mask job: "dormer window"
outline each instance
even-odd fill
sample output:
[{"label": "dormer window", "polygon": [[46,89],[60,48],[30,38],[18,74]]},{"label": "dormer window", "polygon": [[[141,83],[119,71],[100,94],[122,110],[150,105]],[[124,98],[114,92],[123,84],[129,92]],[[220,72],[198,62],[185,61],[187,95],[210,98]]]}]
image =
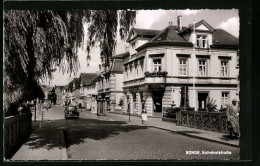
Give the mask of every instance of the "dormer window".
[{"label": "dormer window", "polygon": [[197,35],[197,39],[196,46],[199,48],[208,48],[208,39],[207,35]]}]

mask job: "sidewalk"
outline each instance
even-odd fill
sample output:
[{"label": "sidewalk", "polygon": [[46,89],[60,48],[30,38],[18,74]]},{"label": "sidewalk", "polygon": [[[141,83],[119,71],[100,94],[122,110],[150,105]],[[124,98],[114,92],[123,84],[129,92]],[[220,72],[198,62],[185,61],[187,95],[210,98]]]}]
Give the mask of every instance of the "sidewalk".
[{"label": "sidewalk", "polygon": [[[236,147],[239,147],[239,139],[237,138],[229,138],[228,134],[210,131],[193,128],[182,126],[176,126],[176,123],[166,122],[161,120],[163,119],[155,117],[150,118],[148,118],[148,126],[166,130],[176,132],[185,135],[193,137],[210,141],[219,143]],[[130,124],[141,125],[141,118],[137,116],[130,116],[130,123],[129,120],[129,115],[110,112],[105,115],[107,116],[99,117],[104,119],[106,118],[112,120],[110,119],[117,120],[122,120],[126,121]]]},{"label": "sidewalk", "polygon": [[42,122],[44,115],[37,111],[36,122],[34,122],[34,112],[31,113],[33,113],[32,120],[32,128],[33,130],[31,135],[29,138],[15,154],[11,159],[12,160],[66,160],[67,158],[63,130],[57,129],[54,125],[50,123]]}]

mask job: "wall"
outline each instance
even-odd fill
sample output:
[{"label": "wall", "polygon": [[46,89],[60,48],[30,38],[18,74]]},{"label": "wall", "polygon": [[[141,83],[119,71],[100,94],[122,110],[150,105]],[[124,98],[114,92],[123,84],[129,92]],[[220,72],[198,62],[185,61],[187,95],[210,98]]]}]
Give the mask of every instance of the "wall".
[{"label": "wall", "polygon": [[[148,39],[150,38],[141,38],[139,37],[130,43],[128,49],[129,47],[129,50],[130,56],[136,53],[136,50],[135,49],[141,46],[150,40]],[[135,41],[135,46],[133,49],[132,44],[133,43],[134,43]]]},{"label": "wall", "polygon": [[7,117],[5,118],[4,129],[4,154],[7,159],[8,159],[11,157],[12,153],[19,149],[19,146],[22,145],[23,141],[24,141],[29,137],[31,133],[32,123],[32,115],[31,113],[28,113],[24,114]]},{"label": "wall", "polygon": [[[190,56],[187,60],[187,64],[188,76],[192,77],[193,76],[197,77],[198,75],[198,59],[194,54],[192,48],[182,47],[175,48],[173,47],[155,47],[147,50],[145,61],[146,61],[146,65],[144,71],[152,71],[153,58],[148,55],[155,54],[166,54],[161,58],[162,60],[162,71],[167,71],[168,73],[167,77],[175,76],[173,77],[179,76],[179,58],[176,54],[189,54]],[[238,74],[239,70],[236,68],[237,64],[237,52],[232,50],[216,49],[208,51],[206,50],[203,51],[199,50],[195,51],[196,56],[197,55],[209,55],[208,66],[208,77],[213,77],[217,78],[221,77],[220,66],[221,68],[221,61],[218,56],[222,56],[231,57],[231,60],[228,61],[229,70],[229,74],[228,77],[236,78]],[[220,79],[214,79],[209,81],[212,81],[210,82],[220,83]],[[234,81],[230,83],[236,83],[236,81]]]}]

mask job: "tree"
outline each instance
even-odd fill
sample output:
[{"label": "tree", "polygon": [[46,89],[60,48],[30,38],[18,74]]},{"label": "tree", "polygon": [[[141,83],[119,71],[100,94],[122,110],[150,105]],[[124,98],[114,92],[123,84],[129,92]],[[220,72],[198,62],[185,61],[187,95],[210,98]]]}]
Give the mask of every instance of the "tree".
[{"label": "tree", "polygon": [[123,10],[118,11],[116,10],[92,10],[90,14],[90,19],[87,21],[91,24],[88,28],[88,35],[87,50],[88,54],[87,58],[88,60],[91,58],[89,54],[92,47],[98,45],[101,51],[101,62],[102,60],[104,66],[109,66],[111,58],[116,46],[116,41],[117,33],[119,30],[119,34],[121,38],[121,39],[125,40],[128,35],[130,27],[135,23],[136,13],[135,11]]},{"label": "tree", "polygon": [[[40,80],[51,79],[54,68],[58,67],[61,72],[76,73],[78,69],[79,65],[77,54],[78,47],[83,46],[84,36],[84,23],[86,22],[90,23],[88,36],[89,38],[87,48],[88,53],[90,52],[91,48],[99,42],[99,46],[101,49],[101,56],[107,63],[112,55],[113,49],[115,49],[116,37],[116,32],[119,18],[120,28],[120,34],[121,38],[125,38],[130,26],[134,23],[135,16],[135,12],[127,11],[94,11],[90,10],[56,11],[47,10],[43,11],[23,10],[10,10],[4,12],[4,74],[5,110],[7,110],[9,105],[15,102],[25,96],[31,84],[33,82],[36,90]],[[88,60],[90,57],[88,54]]]}]

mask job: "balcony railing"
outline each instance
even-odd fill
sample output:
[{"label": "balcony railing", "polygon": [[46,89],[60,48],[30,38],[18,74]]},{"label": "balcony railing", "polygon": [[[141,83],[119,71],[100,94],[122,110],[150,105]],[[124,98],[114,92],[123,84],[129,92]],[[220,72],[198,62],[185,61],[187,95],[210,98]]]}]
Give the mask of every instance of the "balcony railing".
[{"label": "balcony railing", "polygon": [[134,79],[134,80],[125,81],[123,82],[124,86],[130,85],[133,84],[139,84],[145,82],[145,77],[141,77],[143,78]]}]

